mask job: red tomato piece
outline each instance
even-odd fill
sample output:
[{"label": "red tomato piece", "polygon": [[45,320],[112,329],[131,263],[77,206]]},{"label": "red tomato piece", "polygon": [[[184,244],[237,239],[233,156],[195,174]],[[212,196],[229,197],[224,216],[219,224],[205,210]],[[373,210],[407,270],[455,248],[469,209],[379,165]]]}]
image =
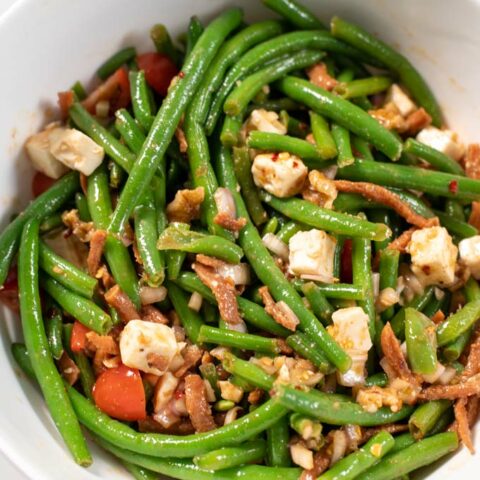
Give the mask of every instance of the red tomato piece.
[{"label": "red tomato piece", "polygon": [[146,417],[146,398],[141,376],[137,369],[132,369],[122,364],[115,368],[105,370],[97,379],[93,389],[93,398],[98,408],[111,417],[124,421],[133,421],[144,420]]},{"label": "red tomato piece", "polygon": [[86,336],[91,330],[87,327],[81,323],[77,321],[75,321],[73,326],[72,331],[70,342],[70,347],[73,352],[78,353],[84,351],[86,344]]},{"label": "red tomato piece", "polygon": [[167,55],[151,52],[137,56],[137,64],[139,69],[145,71],[145,78],[147,82],[159,95],[163,96],[167,95],[168,88],[171,82],[172,78],[178,74],[178,69],[172,60]]},{"label": "red tomato piece", "polygon": [[49,189],[57,180],[49,177],[41,172],[36,172],[32,180],[32,193],[35,198],[37,197]]},{"label": "red tomato piece", "polygon": [[341,254],[341,274],[340,272],[341,281],[347,283],[352,283],[352,239],[346,239],[343,246]]},{"label": "red tomato piece", "polygon": [[18,313],[19,311],[18,281],[17,272],[17,267],[13,265],[10,269],[6,279],[3,285],[0,289],[0,302],[2,303],[11,310]]}]

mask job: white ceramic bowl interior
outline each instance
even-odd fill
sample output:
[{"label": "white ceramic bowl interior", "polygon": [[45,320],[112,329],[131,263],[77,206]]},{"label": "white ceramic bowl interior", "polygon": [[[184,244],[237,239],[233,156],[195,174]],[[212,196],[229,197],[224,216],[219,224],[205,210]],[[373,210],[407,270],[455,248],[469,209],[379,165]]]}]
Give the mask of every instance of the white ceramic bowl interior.
[{"label": "white ceramic bowl interior", "polygon": [[[25,139],[53,117],[57,92],[66,89],[78,79],[88,84],[95,70],[108,56],[124,46],[134,45],[141,51],[153,50],[147,33],[155,22],[165,23],[174,35],[184,31],[190,16],[196,13],[206,22],[228,5],[242,5],[248,21],[274,16],[256,0],[95,0],[19,0],[0,20],[0,54],[2,69],[0,80],[1,103],[0,116],[0,149],[2,161],[0,180],[0,217],[2,225],[6,224],[11,213],[24,206],[29,199],[31,172],[22,148]],[[480,73],[478,63],[480,44],[480,0],[475,0],[336,0],[302,0],[325,21],[335,14],[357,22],[406,54],[419,69],[433,88],[444,110],[448,123],[466,141],[480,140]],[[94,448],[95,464],[87,470],[75,465],[65,448],[49,416],[38,390],[19,372],[10,354],[10,343],[21,338],[19,319],[4,311],[0,323],[0,448],[29,478],[37,480],[75,480],[101,478],[118,479],[131,478],[111,457]],[[427,477],[433,480],[448,478],[475,478],[475,466],[480,466],[480,456],[470,457],[464,449]]]}]

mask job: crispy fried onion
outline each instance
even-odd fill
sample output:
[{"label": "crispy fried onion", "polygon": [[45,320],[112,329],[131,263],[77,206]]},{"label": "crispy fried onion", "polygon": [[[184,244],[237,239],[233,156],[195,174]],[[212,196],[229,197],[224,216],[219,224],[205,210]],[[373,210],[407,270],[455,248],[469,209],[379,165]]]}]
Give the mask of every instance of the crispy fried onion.
[{"label": "crispy fried onion", "polygon": [[104,294],[104,298],[108,305],[115,309],[118,313],[121,319],[125,323],[129,322],[128,321],[141,318],[140,314],[131,300],[126,293],[122,291],[118,285],[115,285]]},{"label": "crispy fried onion", "polygon": [[466,175],[471,178],[476,179],[480,179],[480,144],[470,144],[467,148],[466,154],[464,160],[464,164]]},{"label": "crispy fried onion", "polygon": [[449,399],[454,400],[459,398],[463,398],[480,395],[480,374],[478,373],[457,384],[443,385],[434,385],[425,389],[421,392],[420,397],[423,400],[430,400]]},{"label": "crispy fried onion", "polygon": [[289,330],[294,331],[299,323],[299,319],[286,303],[283,301],[275,302],[269,291],[267,286],[264,286],[259,289],[259,293],[265,306],[265,310],[276,322]]},{"label": "crispy fried onion", "polygon": [[75,363],[68,355],[65,350],[57,363],[61,376],[66,380],[69,385],[74,385],[77,381],[81,372]]},{"label": "crispy fried onion", "polygon": [[203,187],[198,187],[192,190],[186,189],[177,191],[172,202],[169,203],[166,208],[167,217],[169,222],[175,222],[190,223],[191,221],[200,217],[200,208],[205,196]]},{"label": "crispy fried onion", "polygon": [[217,301],[221,317],[227,323],[233,325],[243,323],[238,310],[237,295],[234,283],[230,278],[226,278],[220,275],[217,270],[220,266],[224,266],[226,262],[204,255],[198,254],[196,257],[196,262],[191,266],[197,274],[202,282],[211,289]]},{"label": "crispy fried onion", "polygon": [[95,231],[93,222],[84,222],[80,220],[77,209],[73,209],[62,213],[62,221],[67,227],[81,242],[86,243],[90,241],[94,231]]},{"label": "crispy fried onion", "polygon": [[302,192],[302,197],[306,200],[319,206],[330,209],[333,207],[333,203],[336,198],[338,193],[334,181],[325,176],[323,173],[317,170],[311,170],[308,175],[308,181],[306,181],[304,188]]},{"label": "crispy fried onion", "polygon": [[203,350],[195,345],[187,345],[182,352],[183,362],[181,366],[174,373],[175,377],[180,378],[184,376],[187,372],[189,370],[195,367],[200,361],[203,355]]},{"label": "crispy fried onion", "polygon": [[91,276],[95,276],[100,268],[100,264],[103,253],[104,246],[107,238],[107,232],[104,230],[96,230],[91,237],[87,259],[87,265],[88,271]]},{"label": "crispy fried onion", "polygon": [[405,122],[405,129],[403,133],[407,134],[409,136],[413,136],[421,130],[425,128],[431,124],[432,120],[431,116],[427,112],[423,107],[416,110],[406,117]]},{"label": "crispy fried onion", "polygon": [[120,351],[117,343],[111,335],[100,335],[92,331],[86,334],[86,348],[88,352],[94,355],[93,365],[96,373],[100,373],[106,368],[111,368],[120,364]]},{"label": "crispy fried onion", "polygon": [[365,198],[385,205],[391,208],[397,213],[404,218],[407,222],[420,228],[430,227],[438,224],[438,217],[428,219],[414,212],[408,204],[401,200],[399,196],[384,187],[368,182],[354,182],[346,180],[335,180],[334,183],[338,191],[359,194]]},{"label": "crispy fried onion", "polygon": [[366,443],[371,438],[377,434],[383,431],[387,432],[393,435],[400,433],[405,432],[409,430],[408,424],[387,424],[382,426],[367,428],[362,429],[362,435],[359,443],[360,445]]},{"label": "crispy fried onion", "polygon": [[468,398],[461,398],[456,401],[454,406],[455,424],[452,429],[456,431],[460,439],[473,455],[475,451],[473,444],[468,418],[467,408]]},{"label": "crispy fried onion", "polygon": [[214,218],[214,223],[232,232],[237,232],[241,230],[245,226],[247,222],[246,218],[242,217],[238,218],[231,217],[227,212],[219,212]]},{"label": "crispy fried onion", "polygon": [[418,228],[413,227],[407,230],[406,230],[398,237],[389,244],[387,248],[390,249],[397,250],[401,253],[406,253],[406,249],[411,240],[413,234]]},{"label": "crispy fried onion", "polygon": [[192,375],[188,375],[185,379],[185,398],[186,408],[196,432],[204,432],[212,430],[216,428],[216,425],[211,410],[210,406],[207,400],[207,395],[205,385],[202,379],[199,375],[194,374]]},{"label": "crispy fried onion", "polygon": [[336,79],[329,75],[326,64],[322,62],[314,65],[307,70],[307,75],[311,83],[326,90],[330,91],[339,83]]}]

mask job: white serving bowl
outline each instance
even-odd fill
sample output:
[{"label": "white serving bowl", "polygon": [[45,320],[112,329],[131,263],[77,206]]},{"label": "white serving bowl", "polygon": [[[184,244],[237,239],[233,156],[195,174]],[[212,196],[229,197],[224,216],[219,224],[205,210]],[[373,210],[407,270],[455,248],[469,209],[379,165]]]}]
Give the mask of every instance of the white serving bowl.
[{"label": "white serving bowl", "polygon": [[[88,83],[97,67],[110,55],[121,47],[133,44],[141,51],[153,50],[147,33],[155,22],[165,23],[175,35],[184,30],[191,15],[198,14],[202,20],[208,20],[228,5],[243,5],[248,21],[273,16],[256,0],[108,0],[20,0],[0,20],[0,55],[2,70],[0,81],[1,102],[0,115],[0,147],[3,165],[0,180],[0,217],[3,226],[7,223],[10,214],[26,204],[30,195],[31,171],[22,149],[25,139],[53,117],[57,92],[66,89],[78,79]],[[444,110],[449,124],[466,141],[480,140],[480,73],[478,64],[480,47],[480,0],[466,0],[336,0],[303,0],[326,22],[334,13],[357,22],[398,48],[412,60],[433,88]],[[131,478],[111,457],[94,448],[95,463],[88,471],[74,464],[52,422],[37,388],[20,373],[10,354],[10,343],[21,338],[19,319],[5,311],[0,322],[1,337],[0,354],[0,448],[29,478],[37,480],[75,480],[101,478],[118,479]],[[475,466],[480,466],[480,457],[470,457],[464,449],[430,474],[429,479],[459,478],[468,479],[475,477]]]}]

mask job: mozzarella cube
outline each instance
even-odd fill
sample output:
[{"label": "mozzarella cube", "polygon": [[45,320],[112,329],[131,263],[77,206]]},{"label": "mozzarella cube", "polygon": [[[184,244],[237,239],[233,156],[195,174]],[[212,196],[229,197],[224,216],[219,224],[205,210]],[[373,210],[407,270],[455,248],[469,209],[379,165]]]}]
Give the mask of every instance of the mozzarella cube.
[{"label": "mozzarella cube", "polygon": [[460,241],[458,245],[459,250],[459,254],[461,262],[469,268],[473,277],[480,280],[480,234],[472,237],[466,238]]},{"label": "mozzarella cube", "polygon": [[336,239],[330,236],[323,231],[315,229],[308,231],[296,233],[289,241],[289,272],[297,276],[308,279],[319,280],[330,283],[334,281],[333,272],[336,243]]},{"label": "mozzarella cube", "polygon": [[250,126],[253,126],[256,130],[264,132],[275,133],[283,135],[287,133],[287,127],[280,121],[277,113],[272,111],[268,111],[264,109],[256,109],[252,111],[249,121]]},{"label": "mozzarella cube", "polygon": [[166,325],[140,320],[131,320],[126,325],[121,334],[119,343],[122,362],[126,365],[132,368],[136,368],[144,372],[160,376],[167,372],[173,360],[185,346],[185,342],[177,342],[174,330]]},{"label": "mozzarella cube", "polygon": [[447,286],[453,283],[455,275],[455,268],[458,250],[447,231],[444,227],[437,226],[416,230],[413,234],[411,240],[407,246],[407,251],[411,256],[412,265],[411,269],[423,286],[434,285],[438,285]]},{"label": "mozzarella cube", "polygon": [[418,108],[416,105],[410,98],[402,89],[398,84],[392,84],[386,94],[385,103],[393,103],[397,108],[400,113],[403,117],[406,117]]},{"label": "mozzarella cube", "polygon": [[441,130],[435,127],[429,126],[419,132],[416,138],[418,141],[435,149],[449,156],[458,162],[465,152],[465,146],[459,141],[456,133],[450,130]]},{"label": "mozzarella cube", "polygon": [[50,153],[59,161],[70,168],[79,171],[88,177],[102,162],[104,157],[104,149],[96,143],[88,136],[76,129],[56,128],[50,132]]},{"label": "mozzarella cube", "polygon": [[255,184],[277,197],[283,198],[293,196],[299,193],[303,188],[308,171],[307,167],[303,163],[300,158],[283,151],[282,153],[268,153],[256,155],[252,165],[251,170]]},{"label": "mozzarella cube", "polygon": [[27,141],[25,145],[28,157],[31,161],[34,168],[49,177],[56,179],[60,178],[68,170],[66,166],[55,158],[50,151],[50,135],[51,129],[47,129],[30,137]]}]

